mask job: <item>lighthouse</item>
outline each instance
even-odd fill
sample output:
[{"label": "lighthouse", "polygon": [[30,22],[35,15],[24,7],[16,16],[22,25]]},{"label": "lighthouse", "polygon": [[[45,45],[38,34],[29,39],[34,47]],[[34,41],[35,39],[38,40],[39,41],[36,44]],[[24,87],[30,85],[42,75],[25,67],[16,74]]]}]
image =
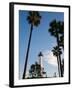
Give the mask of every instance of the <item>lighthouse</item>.
[{"label": "lighthouse", "polygon": [[47,77],[46,72],[44,70],[43,59],[43,55],[41,51],[38,55],[39,60],[38,58],[39,61],[38,62],[41,67],[41,76],[43,77]]},{"label": "lighthouse", "polygon": [[39,60],[38,58],[39,62],[39,64],[42,68],[43,66],[43,55],[41,51],[38,55]]},{"label": "lighthouse", "polygon": [[43,60],[43,55],[41,51],[38,55],[39,60],[38,58],[39,61],[38,62],[41,67],[41,76],[44,77],[43,71],[44,72]]}]

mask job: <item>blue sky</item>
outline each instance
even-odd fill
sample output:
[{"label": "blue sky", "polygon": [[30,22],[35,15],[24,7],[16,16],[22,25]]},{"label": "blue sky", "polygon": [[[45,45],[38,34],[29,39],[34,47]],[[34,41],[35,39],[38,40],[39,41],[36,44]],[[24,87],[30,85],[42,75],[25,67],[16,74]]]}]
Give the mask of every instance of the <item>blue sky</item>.
[{"label": "blue sky", "polygon": [[[38,62],[38,55],[40,51],[44,52],[51,51],[52,49],[56,44],[56,40],[53,36],[52,37],[48,31],[49,27],[49,23],[53,20],[56,19],[58,21],[64,21],[64,13],[58,12],[40,12],[41,17],[42,16],[40,25],[37,27],[33,27],[33,31],[32,36],[30,49],[28,63],[28,69],[32,63],[33,65],[37,60]],[[22,78],[24,67],[25,58],[27,47],[29,37],[30,31],[30,25],[27,20],[28,12],[29,11],[24,11],[20,10],[19,13],[19,77]],[[47,63],[44,59],[44,65],[45,71],[46,71],[48,76],[52,76],[54,72],[58,73],[57,68],[58,67],[53,65],[49,63]]]}]

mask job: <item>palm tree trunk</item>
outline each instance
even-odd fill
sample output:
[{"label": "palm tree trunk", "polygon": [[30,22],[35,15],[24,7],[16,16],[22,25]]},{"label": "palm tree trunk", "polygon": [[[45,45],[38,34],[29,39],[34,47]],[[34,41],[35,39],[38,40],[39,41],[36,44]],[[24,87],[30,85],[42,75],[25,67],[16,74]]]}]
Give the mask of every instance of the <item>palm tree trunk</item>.
[{"label": "palm tree trunk", "polygon": [[31,23],[31,27],[30,34],[28,44],[26,56],[24,69],[23,76],[22,78],[25,79],[26,72],[28,59],[30,47],[31,37],[32,37],[33,25]]},{"label": "palm tree trunk", "polygon": [[58,68],[59,78],[60,76],[60,66],[59,61],[59,57],[57,55],[57,58]]},{"label": "palm tree trunk", "polygon": [[61,76],[62,77],[63,77],[62,70],[61,59],[61,58],[59,53],[59,58],[60,64]]},{"label": "palm tree trunk", "polygon": [[58,55],[59,59],[60,71],[60,76],[62,77],[63,76],[62,73],[61,62],[61,58],[59,52],[59,37],[57,32],[57,38],[58,50]]}]

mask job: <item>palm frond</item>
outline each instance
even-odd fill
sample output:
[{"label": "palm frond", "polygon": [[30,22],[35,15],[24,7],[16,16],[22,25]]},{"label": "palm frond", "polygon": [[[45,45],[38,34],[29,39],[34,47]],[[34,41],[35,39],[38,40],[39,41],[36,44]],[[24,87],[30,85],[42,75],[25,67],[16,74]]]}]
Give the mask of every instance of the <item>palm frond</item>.
[{"label": "palm frond", "polygon": [[41,17],[38,11],[29,11],[29,15],[28,15],[27,19],[30,25],[31,24],[35,26],[37,26],[41,23],[40,22]]}]

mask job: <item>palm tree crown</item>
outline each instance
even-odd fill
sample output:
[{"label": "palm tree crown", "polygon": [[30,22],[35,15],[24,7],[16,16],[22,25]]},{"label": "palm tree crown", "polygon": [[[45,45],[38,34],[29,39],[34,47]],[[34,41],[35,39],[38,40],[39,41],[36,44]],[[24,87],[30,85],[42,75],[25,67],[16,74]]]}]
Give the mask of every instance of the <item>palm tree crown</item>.
[{"label": "palm tree crown", "polygon": [[53,47],[53,51],[52,49],[53,55],[58,56],[60,54],[62,54],[61,48],[58,48],[58,47],[59,46]]},{"label": "palm tree crown", "polygon": [[30,25],[31,23],[33,26],[37,26],[41,23],[40,22],[41,17],[38,11],[29,11],[29,15],[28,15],[27,19]]},{"label": "palm tree crown", "polygon": [[58,22],[55,20],[54,20],[50,23],[50,27],[48,31],[50,32],[52,36],[57,37],[57,34],[64,35],[64,22],[62,21],[58,21]]}]

